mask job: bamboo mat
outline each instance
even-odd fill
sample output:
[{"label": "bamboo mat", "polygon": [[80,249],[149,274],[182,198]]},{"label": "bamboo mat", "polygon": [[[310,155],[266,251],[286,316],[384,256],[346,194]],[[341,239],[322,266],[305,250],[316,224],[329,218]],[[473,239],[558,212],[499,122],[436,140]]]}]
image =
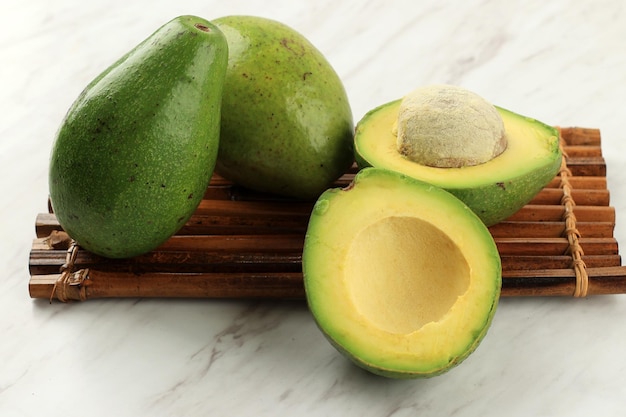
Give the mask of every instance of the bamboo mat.
[{"label": "bamboo mat", "polygon": [[[117,297],[216,298],[304,298],[301,264],[304,236],[313,203],[296,201],[247,191],[214,175],[203,200],[191,219],[178,233],[153,252],[127,260],[112,260],[99,257],[74,245],[61,228],[52,212],[38,214],[36,221],[36,234],[29,257],[30,297],[64,301]],[[502,296],[568,296],[583,297],[592,295],[626,293],[626,267],[622,265],[617,242],[613,235],[616,217],[607,186],[605,161],[602,155],[600,130],[574,127],[560,129],[564,156],[561,172],[528,204],[508,219],[489,228],[501,255],[503,271]],[[354,169],[338,180],[337,186],[346,186],[354,176]]]}]

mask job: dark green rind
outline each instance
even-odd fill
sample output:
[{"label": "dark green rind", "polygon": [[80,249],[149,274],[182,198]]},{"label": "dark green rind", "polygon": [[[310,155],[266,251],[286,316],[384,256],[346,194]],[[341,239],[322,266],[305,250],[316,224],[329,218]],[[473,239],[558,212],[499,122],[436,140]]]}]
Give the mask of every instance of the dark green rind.
[{"label": "dark green rind", "polygon": [[[194,16],[181,16],[167,23],[98,76],[86,87],[70,108],[59,129],[52,150],[49,174],[49,190],[54,211],[62,227],[85,249],[106,257],[123,258],[135,256],[152,250],[169,238],[187,221],[201,200],[215,166],[219,137],[220,104],[228,51],[226,41],[222,33],[208,21]],[[195,27],[195,23],[208,28],[208,32]]]},{"label": "dark green rind", "polygon": [[484,339],[490,327],[498,305],[500,290],[498,290],[498,295],[494,298],[488,318],[483,327],[481,332],[473,339],[473,343],[465,350],[463,354],[453,358],[442,368],[434,369],[430,372],[416,372],[407,370],[384,368],[380,367],[375,364],[366,362],[350,353],[347,349],[338,343],[327,334],[323,332],[328,341],[342,354],[349,359],[356,365],[365,370],[371,373],[381,376],[394,379],[425,379],[435,377],[446,373],[459,365],[473,353]]},{"label": "dark green rind", "polygon": [[[549,152],[550,157],[542,167],[533,171],[526,172],[516,177],[509,176],[505,179],[494,178],[490,183],[476,186],[472,188],[460,188],[453,184],[437,184],[456,196],[468,205],[482,220],[488,227],[500,222],[511,216],[529,202],[555,177],[559,170],[562,162],[562,154],[557,141],[553,148]],[[379,110],[385,107],[398,104],[401,100],[396,100],[377,107],[366,113],[356,127],[355,142],[363,133],[363,124]],[[355,158],[359,168],[372,166],[367,156],[359,152],[358,142],[355,147]],[[558,133],[555,128],[534,119],[516,115],[548,131],[554,132],[554,136],[558,138]],[[497,110],[504,113],[516,114],[508,110],[496,106]],[[390,166],[381,166],[381,168],[394,169]]]},{"label": "dark green rind", "polygon": [[[446,373],[460,364],[475,351],[487,334],[498,306],[502,287],[501,260],[498,254],[496,244],[485,226],[483,235],[492,242],[493,261],[498,272],[494,282],[495,288],[493,299],[484,323],[463,353],[454,357],[444,366],[433,369],[428,372],[421,372],[406,369],[385,367],[366,361],[355,354],[346,342],[341,342],[327,331],[325,323],[317,317],[315,306],[318,298],[311,287],[310,280],[314,279],[308,266],[308,253],[312,246],[319,244],[325,240],[319,238],[319,232],[323,229],[323,214],[321,215],[314,209],[311,215],[304,245],[302,262],[303,266],[304,286],[308,304],[317,326],[325,337],[334,348],[357,366],[371,373],[381,376],[394,379],[422,379],[434,377]],[[349,188],[357,184],[369,175],[375,174],[391,175],[402,181],[411,181],[419,185],[427,184],[420,180],[409,177],[401,173],[381,168],[365,167],[357,173]],[[319,197],[318,201],[330,200],[343,191],[343,189],[333,188],[327,190]],[[476,217],[476,221],[482,223],[479,217],[471,211],[466,212]],[[448,193],[443,189],[435,187],[440,193]]]},{"label": "dark green rind", "polygon": [[224,16],[213,21],[224,33],[229,44],[229,63],[225,81],[222,106],[221,137],[216,172],[234,182],[254,190],[303,199],[314,200],[340,176],[345,173],[353,162],[353,144],[354,124],[350,105],[342,82],[327,60],[308,40],[291,28],[279,22],[255,16]]},{"label": "dark green rind", "polygon": [[519,177],[504,181],[499,181],[471,189],[458,189],[451,187],[446,187],[447,191],[453,194],[466,203],[483,221],[488,227],[505,220],[530,202],[542,188],[552,180],[558,172],[561,165],[560,156],[551,161],[551,165],[546,165],[539,169]]}]

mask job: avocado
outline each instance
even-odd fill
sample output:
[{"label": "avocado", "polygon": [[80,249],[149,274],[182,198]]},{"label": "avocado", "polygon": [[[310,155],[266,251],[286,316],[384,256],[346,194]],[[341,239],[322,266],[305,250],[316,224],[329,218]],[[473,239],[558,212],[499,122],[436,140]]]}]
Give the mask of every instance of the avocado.
[{"label": "avocado", "polygon": [[82,247],[98,255],[113,258],[127,258],[150,251],[172,236],[189,218],[200,202],[213,172],[218,149],[222,88],[227,62],[227,43],[222,33],[208,21],[195,16],[180,16],[165,24],[94,79],[82,92],[69,109],[57,133],[52,149],[49,173],[49,191],[53,210],[61,226]]},{"label": "avocado", "polygon": [[218,18],[212,21],[225,34],[229,47],[229,60],[223,94],[220,144],[216,172],[235,183],[254,190],[302,199],[314,200],[353,164],[353,142],[354,128],[352,114],[345,89],[337,74],[319,50],[301,34],[282,23],[261,17],[235,15]]},{"label": "avocado", "polygon": [[334,347],[357,364],[370,372],[392,378],[415,378],[435,376],[448,371],[472,353],[485,336],[497,308],[501,287],[501,262],[494,240],[485,225],[463,202],[443,189],[396,172],[378,168],[365,168],[357,173],[351,185],[344,189],[332,188],[323,193],[315,203],[305,237],[303,252],[303,273],[307,303],[318,326]]},{"label": "avocado", "polygon": [[445,189],[463,201],[489,226],[508,218],[531,200],[558,172],[561,165],[562,155],[559,145],[559,135],[556,129],[537,120],[520,115],[500,107],[494,106],[503,120],[507,146],[503,151],[488,161],[471,166],[447,167],[430,166],[412,161],[397,151],[396,144],[397,140],[394,130],[402,100],[395,100],[370,110],[357,124],[355,136],[355,158],[360,168],[371,166],[395,170]]}]

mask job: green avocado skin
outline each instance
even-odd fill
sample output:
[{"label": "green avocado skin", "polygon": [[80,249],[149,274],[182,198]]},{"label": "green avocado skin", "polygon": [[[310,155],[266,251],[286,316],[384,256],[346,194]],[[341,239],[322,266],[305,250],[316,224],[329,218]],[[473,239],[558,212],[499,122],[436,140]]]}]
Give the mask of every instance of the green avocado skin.
[{"label": "green avocado skin", "polygon": [[212,20],[225,34],[229,47],[229,63],[225,81],[222,108],[221,137],[216,172],[236,183],[254,190],[303,199],[315,199],[351,166],[353,159],[353,117],[345,89],[337,74],[321,53],[299,33],[282,23],[261,17],[234,15]]},{"label": "green avocado skin", "polygon": [[111,258],[126,258],[149,252],[173,235],[189,219],[201,200],[214,170],[218,149],[222,88],[227,64],[228,46],[222,32],[205,19],[193,16],[179,16],[164,25],[94,79],[82,92],[69,109],[57,133],[52,149],[49,173],[49,192],[54,213],[64,230],[82,247],[96,254]]}]

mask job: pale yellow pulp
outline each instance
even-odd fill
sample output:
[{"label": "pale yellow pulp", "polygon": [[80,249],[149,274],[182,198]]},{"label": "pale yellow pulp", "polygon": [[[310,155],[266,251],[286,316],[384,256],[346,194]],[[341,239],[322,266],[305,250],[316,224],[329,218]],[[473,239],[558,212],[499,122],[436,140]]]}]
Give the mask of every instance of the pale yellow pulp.
[{"label": "pale yellow pulp", "polygon": [[348,252],[344,278],[356,309],[364,318],[380,329],[392,333],[407,334],[417,330],[426,324],[441,319],[469,286],[470,276],[469,266],[462,253],[450,238],[429,223],[415,217],[387,217],[363,229],[356,235]]}]

